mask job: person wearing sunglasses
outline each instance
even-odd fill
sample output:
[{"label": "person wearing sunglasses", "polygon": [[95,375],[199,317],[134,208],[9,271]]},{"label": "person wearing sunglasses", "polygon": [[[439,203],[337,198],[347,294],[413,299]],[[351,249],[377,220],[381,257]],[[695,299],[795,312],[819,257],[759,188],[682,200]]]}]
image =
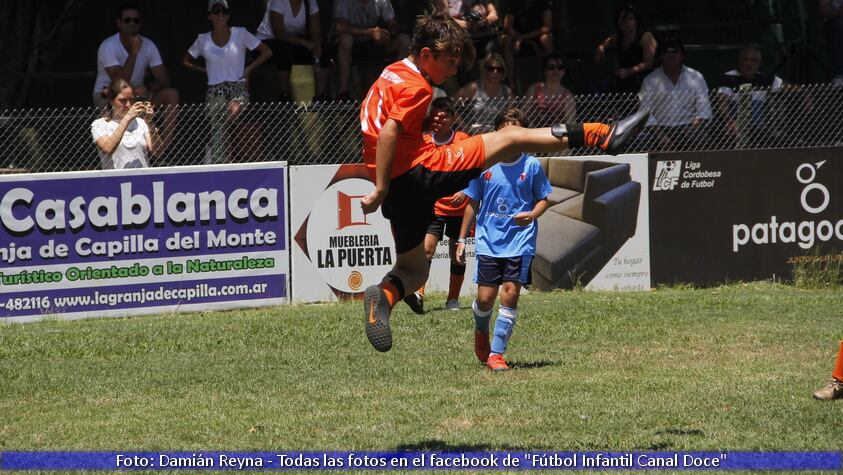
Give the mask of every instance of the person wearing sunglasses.
[{"label": "person wearing sunglasses", "polygon": [[490,131],[495,117],[505,105],[505,99],[512,97],[512,90],[503,82],[506,77],[507,69],[503,58],[500,54],[492,53],[485,60],[482,67],[481,79],[477,81],[472,81],[458,91],[456,97],[466,99],[472,99],[474,103],[473,119],[468,122],[472,124],[469,130],[470,135]]},{"label": "person wearing sunglasses", "polygon": [[[153,41],[139,34],[143,23],[142,11],[136,2],[122,3],[117,11],[116,22],[118,33],[106,39],[100,44],[97,55],[97,74],[93,94],[93,104],[99,108],[106,104],[104,92],[115,79],[123,79],[132,85],[134,92],[149,99],[154,106],[179,103],[179,92],[171,87],[168,73],[163,63],[159,50]],[[153,81],[147,86],[143,83],[147,70],[152,72]]]},{"label": "person wearing sunglasses", "polygon": [[526,90],[526,101],[521,109],[529,112],[530,122],[537,126],[549,126],[558,122],[570,123],[576,121],[576,108],[573,93],[563,85],[562,81],[566,73],[565,65],[561,54],[555,53],[545,58],[544,65],[544,74],[545,80],[533,84]]},{"label": "person wearing sunglasses", "polygon": [[[249,100],[247,81],[251,72],[272,57],[272,50],[243,27],[233,27],[229,25],[230,12],[227,0],[208,0],[208,18],[214,28],[209,32],[200,34],[185,54],[182,63],[186,68],[205,73],[208,79],[208,88],[206,94],[206,102],[210,107],[210,114],[225,114],[225,129],[230,129]],[[249,50],[258,51],[259,55],[249,65],[245,66],[246,55]],[[196,62],[201,56],[205,62],[204,67]],[[212,162],[223,158],[215,157]],[[234,147],[238,151],[243,147]],[[215,149],[223,149],[220,145]],[[232,134],[227,134],[230,140]]]},{"label": "person wearing sunglasses", "polygon": [[125,79],[115,79],[106,90],[107,104],[103,111],[103,115],[91,124],[92,138],[99,152],[102,169],[113,169],[144,168],[149,166],[148,155],[153,149],[153,134],[155,129],[149,122],[152,112],[151,103],[143,101],[135,101],[135,91]]}]

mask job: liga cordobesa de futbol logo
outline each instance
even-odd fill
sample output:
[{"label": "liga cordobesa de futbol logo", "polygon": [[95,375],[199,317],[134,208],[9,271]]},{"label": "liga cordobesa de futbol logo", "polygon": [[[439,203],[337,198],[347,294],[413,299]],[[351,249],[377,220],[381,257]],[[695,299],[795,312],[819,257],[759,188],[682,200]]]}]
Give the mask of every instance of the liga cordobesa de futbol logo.
[{"label": "liga cordobesa de futbol logo", "polygon": [[379,211],[365,216],[361,208],[361,200],[374,188],[363,164],[342,165],[313,205],[309,214],[295,235],[294,240],[312,263],[317,273],[339,298],[349,297],[361,292],[369,285],[376,284],[394,265],[393,240],[389,223]]}]

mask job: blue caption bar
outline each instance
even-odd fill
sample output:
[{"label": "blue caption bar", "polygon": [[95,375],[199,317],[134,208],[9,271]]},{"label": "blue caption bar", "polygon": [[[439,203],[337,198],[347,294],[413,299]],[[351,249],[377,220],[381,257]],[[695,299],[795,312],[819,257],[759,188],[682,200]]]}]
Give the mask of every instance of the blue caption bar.
[{"label": "blue caption bar", "polygon": [[451,470],[458,469],[491,471],[500,470],[634,470],[638,469],[657,470],[817,470],[841,471],[843,467],[843,455],[839,452],[465,452],[175,452],[0,452],[0,470],[245,470]]}]

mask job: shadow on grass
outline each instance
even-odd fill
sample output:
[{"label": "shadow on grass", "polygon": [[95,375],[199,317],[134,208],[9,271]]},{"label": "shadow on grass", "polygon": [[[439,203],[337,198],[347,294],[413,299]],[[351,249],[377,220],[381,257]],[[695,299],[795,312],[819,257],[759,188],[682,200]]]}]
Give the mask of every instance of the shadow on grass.
[{"label": "shadow on grass", "polygon": [[444,441],[436,439],[432,439],[410,444],[400,444],[395,447],[395,451],[404,451],[413,452],[417,451],[424,452],[477,452],[500,451],[525,452],[550,450],[549,448],[539,447],[531,447],[511,446],[501,447],[484,444],[450,444]]},{"label": "shadow on grass", "polygon": [[536,369],[551,366],[555,366],[560,363],[557,361],[551,361],[541,360],[539,361],[532,361],[534,362],[522,361],[510,362],[508,366],[512,369]]}]

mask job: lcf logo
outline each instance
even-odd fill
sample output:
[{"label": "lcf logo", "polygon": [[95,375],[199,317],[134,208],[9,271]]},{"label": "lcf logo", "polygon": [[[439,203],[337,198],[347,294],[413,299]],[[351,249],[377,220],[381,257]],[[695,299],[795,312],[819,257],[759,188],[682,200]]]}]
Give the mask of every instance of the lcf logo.
[{"label": "lcf logo", "polygon": [[682,161],[676,160],[674,161],[658,161],[656,167],[654,178],[653,191],[666,191],[673,190],[678,183],[681,172],[682,165]]}]

